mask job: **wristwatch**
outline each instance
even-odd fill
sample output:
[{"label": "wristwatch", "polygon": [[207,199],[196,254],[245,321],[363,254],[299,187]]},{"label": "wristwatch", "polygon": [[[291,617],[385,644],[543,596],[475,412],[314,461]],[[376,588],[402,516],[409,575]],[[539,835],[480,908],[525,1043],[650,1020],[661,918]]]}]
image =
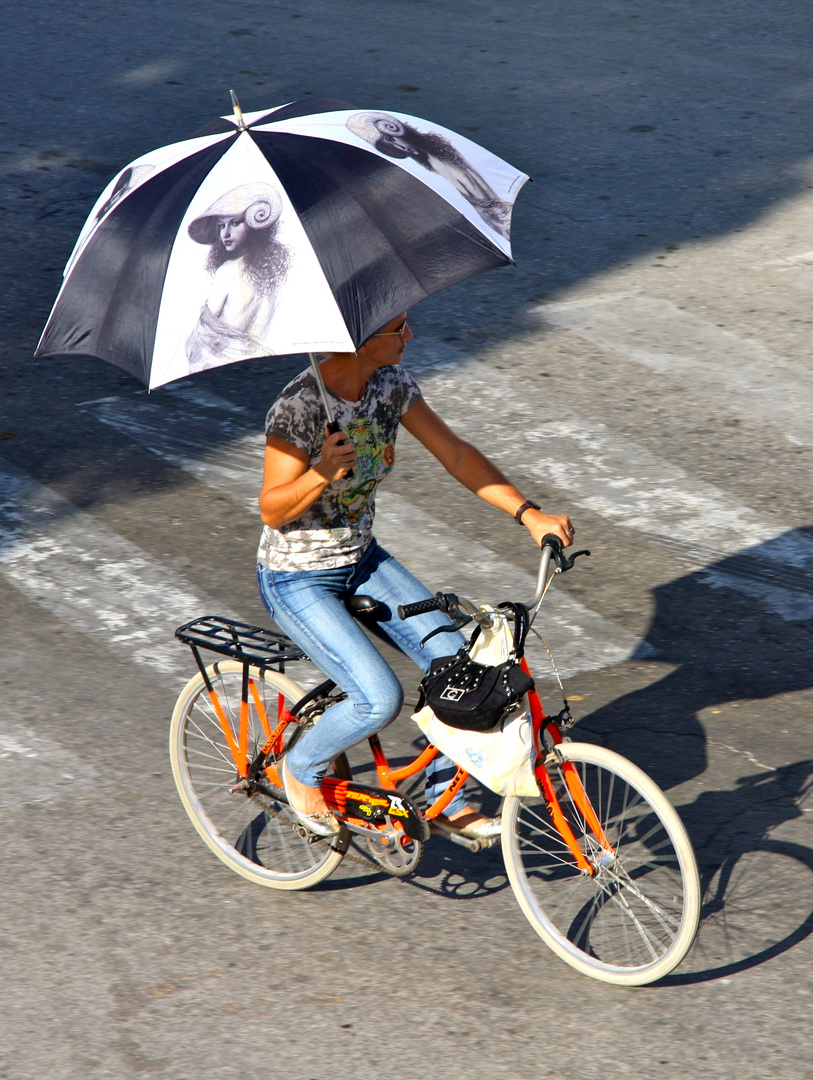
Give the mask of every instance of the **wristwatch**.
[{"label": "wristwatch", "polygon": [[541,509],[539,505],[532,501],[527,500],[519,507],[514,516],[517,523],[521,525],[522,523],[522,517],[525,511],[530,508],[537,509],[537,510]]}]

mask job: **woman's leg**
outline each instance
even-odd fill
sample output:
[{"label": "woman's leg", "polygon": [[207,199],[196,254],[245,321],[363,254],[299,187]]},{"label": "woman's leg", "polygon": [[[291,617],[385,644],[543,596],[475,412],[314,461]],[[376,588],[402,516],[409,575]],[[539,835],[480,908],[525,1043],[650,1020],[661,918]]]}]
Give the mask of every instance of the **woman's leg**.
[{"label": "woman's leg", "polygon": [[[465,639],[459,631],[444,632],[431,637],[421,649],[420,643],[433,629],[451,626],[448,616],[440,612],[431,612],[406,620],[400,620],[397,614],[397,606],[432,598],[426,587],[374,540],[352,574],[351,585],[352,592],[372,595],[385,610],[386,617],[377,621],[383,632],[426,674],[433,659],[455,653],[464,643]],[[454,776],[457,767],[447,756],[439,754],[427,767],[425,781],[425,793],[428,806],[438,799]],[[465,794],[461,789],[444,811],[448,817],[467,809]]]},{"label": "woman's leg", "polygon": [[280,628],[294,640],[329,678],[335,681],[348,696],[325,712],[312,729],[305,733],[286,757],[287,773],[300,783],[316,789],[335,758],[342,752],[385,726],[397,716],[403,703],[403,690],[395,674],[346,609],[342,597],[347,592],[348,566],[337,570],[294,573],[273,573],[260,566],[258,573],[261,597]]}]

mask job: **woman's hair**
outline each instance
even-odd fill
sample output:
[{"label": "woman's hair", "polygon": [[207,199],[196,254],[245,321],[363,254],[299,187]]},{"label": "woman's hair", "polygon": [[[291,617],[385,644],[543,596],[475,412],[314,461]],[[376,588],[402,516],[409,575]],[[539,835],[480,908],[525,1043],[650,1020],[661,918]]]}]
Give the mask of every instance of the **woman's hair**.
[{"label": "woman's hair", "polygon": [[394,145],[390,142],[392,136],[383,131],[374,144],[379,151],[393,158],[406,158],[412,156],[427,168],[431,168],[430,155],[466,171],[471,167],[463,156],[456,150],[448,139],[436,132],[421,132],[405,122],[400,121],[404,130],[402,135],[394,136],[408,143],[416,152],[414,156]]}]

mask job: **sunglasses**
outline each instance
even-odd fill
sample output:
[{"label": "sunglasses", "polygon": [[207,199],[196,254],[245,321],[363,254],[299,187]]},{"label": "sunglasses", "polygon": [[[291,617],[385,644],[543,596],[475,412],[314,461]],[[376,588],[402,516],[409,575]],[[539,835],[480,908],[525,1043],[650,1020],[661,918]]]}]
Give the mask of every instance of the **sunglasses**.
[{"label": "sunglasses", "polygon": [[382,332],[372,335],[373,337],[386,336],[399,336],[403,341],[403,337],[408,324],[408,319],[405,319],[397,330],[389,332]]}]

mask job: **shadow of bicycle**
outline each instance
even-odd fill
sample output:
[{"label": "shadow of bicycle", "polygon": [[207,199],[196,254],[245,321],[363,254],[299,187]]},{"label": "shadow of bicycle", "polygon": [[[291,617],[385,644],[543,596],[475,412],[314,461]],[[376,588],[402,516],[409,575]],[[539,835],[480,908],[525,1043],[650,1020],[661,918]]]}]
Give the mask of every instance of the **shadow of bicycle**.
[{"label": "shadow of bicycle", "polygon": [[683,985],[721,978],[759,965],[787,951],[813,933],[813,848],[771,835],[780,824],[802,817],[801,806],[813,787],[813,760],[802,760],[768,772],[740,777],[734,790],[702,792],[694,802],[678,809],[695,843],[704,897],[698,938],[680,972],[665,979],[660,985]]},{"label": "shadow of bicycle", "polygon": [[[474,852],[438,834],[433,834],[425,844],[419,863],[413,871],[399,880],[413,889],[460,901],[474,901],[506,889],[508,885],[500,844]],[[374,884],[392,876],[371,861],[365,842],[354,839],[347,856],[336,873],[316,888],[320,891],[341,890]],[[499,812],[500,798],[470,778],[466,786],[467,797],[488,816]],[[423,806],[422,788],[424,777],[420,775],[401,785],[401,790]],[[422,739],[413,741],[405,753],[391,755],[390,762],[395,768],[413,759],[424,743]],[[366,762],[361,765],[353,764],[354,777],[363,782],[376,783],[373,763]],[[407,743],[402,740],[402,746],[405,751]]]}]

